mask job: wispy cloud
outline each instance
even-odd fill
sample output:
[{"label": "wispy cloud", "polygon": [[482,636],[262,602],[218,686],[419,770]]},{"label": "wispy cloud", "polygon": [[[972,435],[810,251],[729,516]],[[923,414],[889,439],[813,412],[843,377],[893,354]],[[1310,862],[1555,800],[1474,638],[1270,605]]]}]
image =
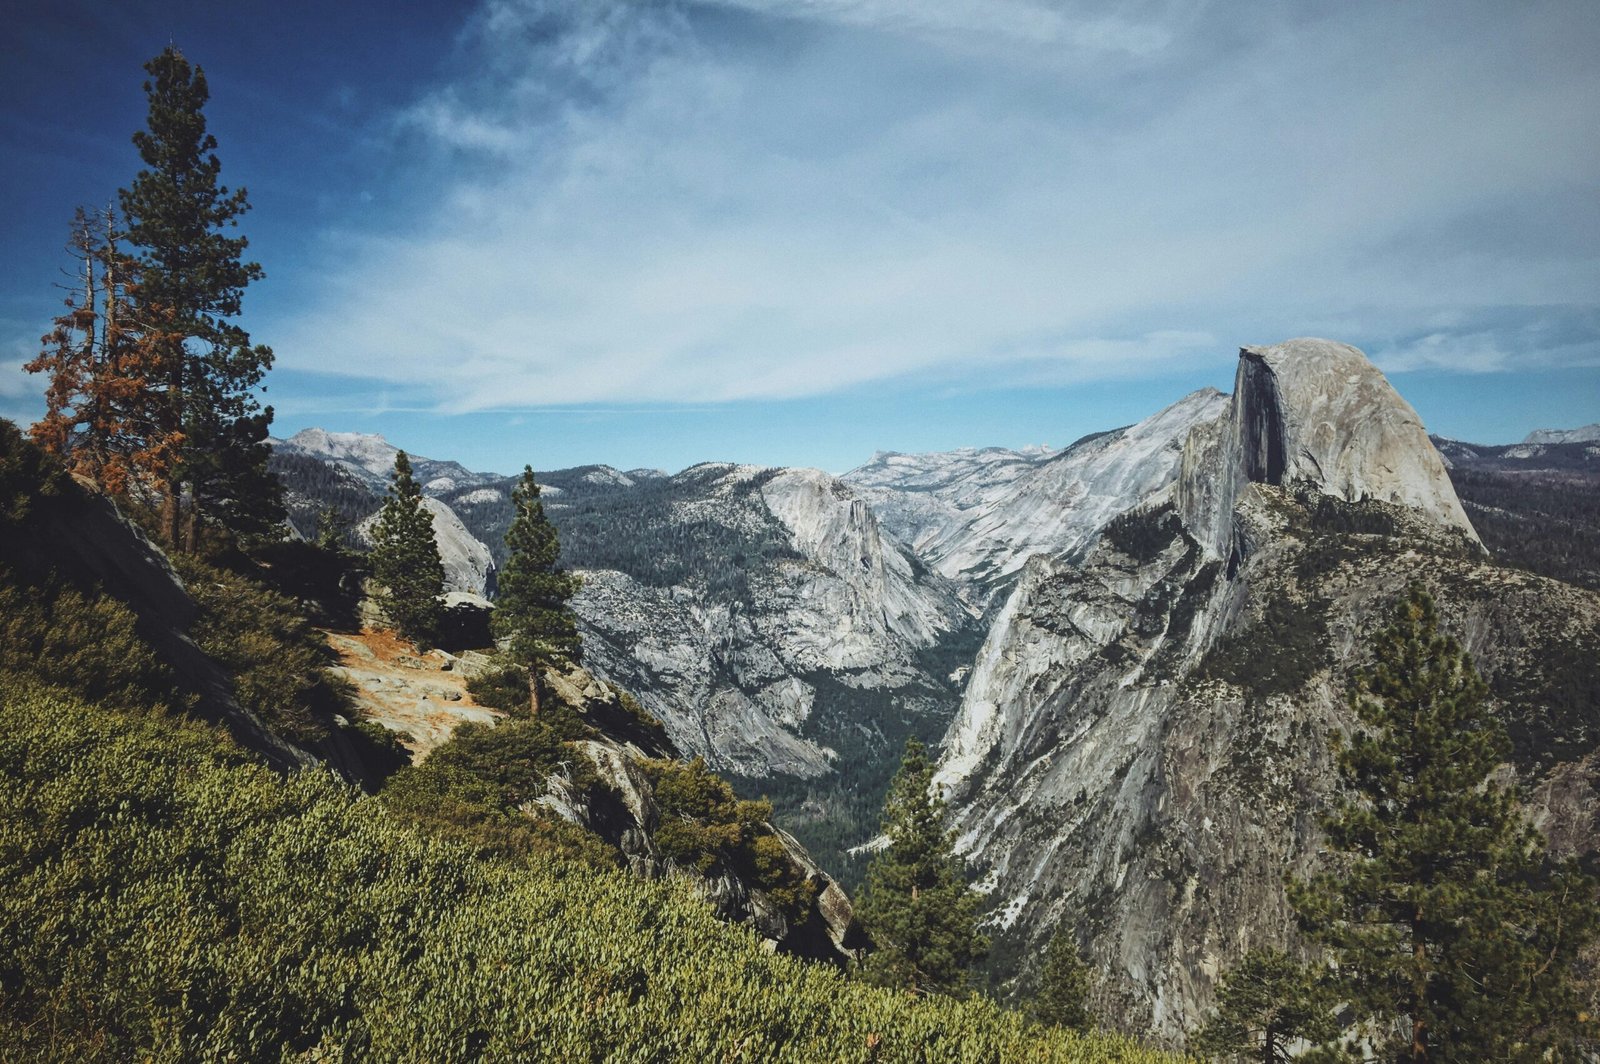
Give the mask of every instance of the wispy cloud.
[{"label": "wispy cloud", "polygon": [[[604,0],[491,0],[463,31],[455,75],[395,112],[393,126],[427,195],[386,219],[390,229],[328,235],[323,304],[270,327],[283,366],[373,378],[426,393],[437,410],[461,411],[575,404],[716,402],[822,394],[883,381],[962,379],[989,384],[1083,379],[1169,368],[1335,321],[1343,339],[1384,345],[1388,367],[1503,368],[1551,354],[1513,331],[1476,338],[1421,323],[1486,307],[1559,304],[1578,335],[1556,357],[1588,357],[1600,338],[1591,313],[1600,276],[1592,245],[1529,245],[1535,215],[1600,232],[1600,144],[1592,134],[1600,94],[1599,23],[1590,5],[1462,3],[1447,10],[1356,2],[1315,18],[1277,4],[1125,4],[1108,15],[1041,0],[727,0],[683,7]],[[1499,218],[1504,238],[1465,242],[1488,212]]]},{"label": "wispy cloud", "polygon": [[1108,5],[1096,5],[1038,2],[1031,0],[921,0],[915,4],[896,0],[710,0],[714,3],[769,15],[833,23],[938,39],[942,43],[984,41],[1041,48],[1062,48],[1091,53],[1101,52],[1141,56],[1160,51],[1172,42],[1173,24],[1180,14],[1205,6],[1198,2]]},{"label": "wispy cloud", "polygon": [[1389,373],[1430,370],[1464,373],[1492,373],[1517,370],[1600,366],[1600,312],[1592,307],[1538,307],[1530,308],[1491,308],[1461,320],[1437,322],[1431,330],[1376,346],[1371,353],[1379,366]]}]

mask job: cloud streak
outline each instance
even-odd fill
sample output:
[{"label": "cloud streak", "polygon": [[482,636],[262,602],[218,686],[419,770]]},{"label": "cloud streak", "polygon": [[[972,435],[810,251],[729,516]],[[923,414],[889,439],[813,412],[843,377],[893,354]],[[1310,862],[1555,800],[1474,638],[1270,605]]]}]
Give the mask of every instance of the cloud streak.
[{"label": "cloud streak", "polygon": [[[878,0],[732,0],[679,7],[604,1],[492,0],[462,32],[455,74],[394,114],[392,136],[408,146],[413,185],[427,189],[388,230],[334,232],[324,241],[321,302],[269,327],[283,365],[423,387],[448,412],[571,404],[710,402],[799,397],[915,380],[1010,386],[1146,373],[1217,357],[1239,344],[1323,330],[1386,351],[1389,369],[1489,370],[1593,358],[1600,345],[1594,307],[1600,269],[1591,244],[1529,245],[1529,228],[1550,221],[1600,233],[1600,147],[1592,133],[1600,87],[1595,14],[1583,4],[1458,5],[1443,13],[1356,2],[1324,18],[1294,18],[1279,5],[1128,4],[1107,17],[1037,0],[937,0],[910,6]],[[1513,328],[1536,305],[1546,328]],[[1500,238],[1482,237],[1485,212],[1499,219]]]}]

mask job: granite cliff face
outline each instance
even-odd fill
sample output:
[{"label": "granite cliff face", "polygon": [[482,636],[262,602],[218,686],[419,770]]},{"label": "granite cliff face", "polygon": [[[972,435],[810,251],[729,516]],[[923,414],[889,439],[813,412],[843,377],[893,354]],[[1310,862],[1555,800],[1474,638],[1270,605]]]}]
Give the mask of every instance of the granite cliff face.
[{"label": "granite cliff face", "polygon": [[1034,555],[1079,556],[1110,519],[1164,492],[1177,475],[1189,433],[1195,425],[1216,420],[1228,398],[1211,388],[1194,393],[1135,425],[1091,436],[1059,452],[1013,452],[994,450],[927,455],[881,455],[843,478],[863,490],[886,527],[940,574],[958,583],[973,603],[989,606],[1010,584]]},{"label": "granite cliff face", "polygon": [[[1600,722],[1589,698],[1600,689],[1600,598],[1576,588],[1494,566],[1486,557],[1416,416],[1355,349],[1320,340],[1242,351],[1236,392],[1214,419],[1191,425],[1176,477],[1119,518],[1077,559],[1033,557],[995,618],[946,741],[937,783],[948,795],[960,843],[989,897],[999,976],[1025,986],[1039,953],[1057,927],[1072,928],[1104,979],[1099,992],[1103,1014],[1174,1043],[1202,1019],[1221,973],[1253,946],[1295,946],[1282,876],[1308,868],[1320,845],[1316,817],[1336,785],[1328,738],[1352,726],[1342,699],[1347,676],[1394,602],[1414,580],[1435,592],[1447,627],[1465,641],[1500,698],[1517,744],[1516,763],[1566,846],[1588,848],[1600,840],[1595,791]],[[1577,699],[1555,696],[1552,684],[1590,693]]]},{"label": "granite cliff face", "polygon": [[[973,620],[951,584],[918,563],[904,547],[883,532],[871,509],[855,491],[835,478],[813,470],[770,470],[746,466],[699,467],[680,475],[667,503],[673,528],[701,523],[741,533],[725,551],[739,568],[737,587],[719,586],[700,565],[685,579],[663,587],[642,570],[585,569],[583,589],[574,602],[583,629],[586,660],[597,673],[635,691],[683,749],[705,756],[714,766],[746,776],[821,776],[832,772],[840,742],[885,744],[881,720],[837,704],[854,692],[885,705],[889,712],[930,716],[937,732],[955,708],[948,680],[922,659],[943,642],[971,630]],[[561,524],[562,503],[549,506],[554,521]]]},{"label": "granite cliff face", "polygon": [[1176,501],[1185,523],[1214,554],[1227,556],[1233,507],[1244,484],[1311,485],[1319,492],[1347,502],[1378,501],[1413,509],[1440,527],[1455,529],[1475,541],[1477,537],[1456,496],[1444,464],[1417,415],[1359,350],[1347,345],[1316,339],[1297,339],[1269,347],[1241,349],[1234,393],[1222,416],[1186,438]]},{"label": "granite cliff face", "polygon": [[[436,544],[444,571],[444,591],[449,592],[463,592],[476,596],[484,596],[493,592],[496,568],[489,547],[472,535],[452,508],[436,498],[424,496],[420,502],[430,515]],[[375,512],[357,527],[357,536],[370,547],[373,526],[378,518]]]}]

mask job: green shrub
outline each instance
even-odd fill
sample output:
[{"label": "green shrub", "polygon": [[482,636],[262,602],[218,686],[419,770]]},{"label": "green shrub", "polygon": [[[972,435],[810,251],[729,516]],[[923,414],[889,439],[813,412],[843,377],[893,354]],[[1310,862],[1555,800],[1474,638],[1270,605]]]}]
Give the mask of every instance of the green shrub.
[{"label": "green shrub", "polygon": [[1153,561],[1176,539],[1184,534],[1183,526],[1170,504],[1151,510],[1135,510],[1119,514],[1107,524],[1102,534],[1106,541],[1122,553],[1141,563]]},{"label": "green shrub", "polygon": [[236,699],[286,739],[304,745],[312,745],[329,737],[335,713],[355,717],[350,687],[323,668],[329,653],[321,638],[291,600],[235,572],[217,567],[190,555],[177,555],[172,559],[200,613],[190,632],[199,646],[232,674]]},{"label": "green shrub", "polygon": [[122,708],[180,708],[186,700],[175,695],[173,674],[138,633],[135,614],[120,602],[99,592],[85,592],[52,578],[26,583],[0,562],[0,670],[32,676],[45,684],[75,692],[86,699]]},{"label": "green shrub", "polygon": [[735,873],[752,886],[769,894],[789,921],[804,920],[817,891],[796,866],[768,824],[773,813],[770,801],[737,799],[728,782],[711,772],[702,758],[691,761],[653,760],[642,762],[652,783],[660,820],[654,839],[664,856],[705,876],[720,868]]},{"label": "green shrub", "polygon": [[480,855],[526,861],[557,857],[602,868],[620,865],[621,854],[591,832],[531,803],[546,793],[550,777],[559,775],[581,796],[600,786],[587,756],[570,746],[566,733],[543,712],[538,718],[505,721],[496,726],[464,723],[421,764],[399,771],[385,783],[381,799],[396,813],[441,836],[466,845]]},{"label": "green shrub", "polygon": [[14,682],[0,686],[0,981],[0,1042],[12,1058],[59,1061],[285,1059],[434,1061],[501,1060],[1000,1061],[1162,1061],[1124,1040],[1044,1033],[986,1002],[923,1001],[854,984],[831,969],[764,953],[752,931],[720,923],[686,888],[554,861],[518,869],[407,829],[391,812],[319,770],[286,779],[227,755],[210,736],[190,726],[132,718]]},{"label": "green shrub", "polygon": [[529,676],[527,668],[513,664],[505,664],[469,678],[467,682],[467,689],[472,698],[481,705],[514,715],[526,715],[530,712]]}]

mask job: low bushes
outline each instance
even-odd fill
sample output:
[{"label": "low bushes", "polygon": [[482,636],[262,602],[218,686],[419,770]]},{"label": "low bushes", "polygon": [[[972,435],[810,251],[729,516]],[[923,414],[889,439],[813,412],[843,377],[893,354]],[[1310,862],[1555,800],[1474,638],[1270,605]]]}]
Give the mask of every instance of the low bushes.
[{"label": "low bushes", "polygon": [[682,884],[648,882],[555,860],[519,869],[405,828],[383,806],[316,770],[286,780],[224,751],[208,734],[190,726],[98,710],[34,685],[0,681],[0,1043],[10,1057],[34,1060],[380,1059],[385,1060],[996,1060],[1135,1061],[1165,1059],[1120,1040],[1044,1032],[984,1001],[921,1000],[852,983],[832,970],[764,953],[750,930],[721,924]]}]

